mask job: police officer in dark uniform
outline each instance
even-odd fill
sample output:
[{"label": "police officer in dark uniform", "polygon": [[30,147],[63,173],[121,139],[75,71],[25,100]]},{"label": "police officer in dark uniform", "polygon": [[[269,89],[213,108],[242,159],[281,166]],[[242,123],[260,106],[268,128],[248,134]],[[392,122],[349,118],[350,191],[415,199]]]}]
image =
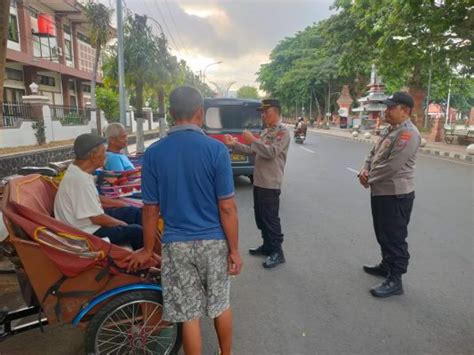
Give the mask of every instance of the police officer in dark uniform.
[{"label": "police officer in dark uniform", "polygon": [[367,157],[364,166],[358,174],[360,183],[366,188],[371,188],[371,204],[374,228],[378,244],[381,248],[382,260],[380,264],[374,266],[364,265],[363,270],[372,275],[384,277],[385,281],[369,290],[374,297],[386,297],[403,294],[402,274],[406,273],[409,259],[408,245],[406,241],[407,235],[407,227],[409,223],[415,195],[414,190],[414,175],[416,154],[421,142],[421,137],[417,128],[410,120],[411,111],[414,105],[413,99],[407,92],[396,92],[382,103],[386,104],[385,119],[391,125],[383,131]]},{"label": "police officer in dark uniform", "polygon": [[272,268],[285,262],[282,246],[283,238],[279,215],[279,199],[290,140],[289,130],[281,122],[279,101],[274,99],[264,99],[259,109],[262,114],[262,118],[267,127],[258,138],[248,131],[243,132],[244,144],[239,143],[229,135],[224,136],[224,143],[233,149],[238,154],[255,155],[254,188],[254,204],[256,225],[261,232],[263,243],[260,247],[249,249],[250,254],[256,256],[268,256],[263,264],[264,268]]}]

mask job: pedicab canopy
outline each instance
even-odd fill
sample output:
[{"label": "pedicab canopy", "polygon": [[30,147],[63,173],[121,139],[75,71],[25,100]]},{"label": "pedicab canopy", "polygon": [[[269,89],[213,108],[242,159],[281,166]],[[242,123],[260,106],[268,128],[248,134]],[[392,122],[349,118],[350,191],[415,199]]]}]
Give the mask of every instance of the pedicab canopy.
[{"label": "pedicab canopy", "polygon": [[[3,208],[7,226],[11,222],[22,230],[28,238],[38,243],[39,247],[66,277],[73,277],[90,268],[96,266],[106,268],[112,274],[124,273],[127,265],[122,260],[132,252],[119,246],[110,243],[100,238],[81,231],[54,219],[53,214],[54,199],[58,186],[49,178],[34,174],[13,179],[9,183],[3,198]],[[8,231],[19,238],[23,237],[13,229]],[[153,261],[143,266],[144,270],[155,265]]]}]

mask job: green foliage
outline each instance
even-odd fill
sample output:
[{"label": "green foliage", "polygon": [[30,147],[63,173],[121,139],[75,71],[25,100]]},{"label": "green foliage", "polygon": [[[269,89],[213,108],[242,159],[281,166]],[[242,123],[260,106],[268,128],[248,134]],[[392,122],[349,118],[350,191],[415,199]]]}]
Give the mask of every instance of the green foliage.
[{"label": "green foliage", "polygon": [[38,145],[42,145],[46,143],[45,128],[44,120],[43,122],[42,120],[34,123],[33,122],[32,128],[35,129],[36,132],[34,133],[37,140]]},{"label": "green foliage", "polygon": [[313,112],[334,111],[337,95],[328,95],[340,91],[343,84],[348,84],[354,99],[365,95],[371,66],[375,62],[379,73],[383,76],[387,93],[409,86],[426,91],[431,57],[433,62],[431,96],[434,101],[442,101],[447,97],[449,82],[452,81],[453,104],[458,102],[464,107],[474,96],[472,88],[473,62],[474,14],[470,0],[452,0],[440,7],[435,6],[432,0],[406,1],[380,0],[336,0],[333,7],[339,9],[338,13],[297,33],[293,36],[282,40],[271,52],[270,62],[261,66],[258,75],[261,88],[271,95],[280,99],[284,106],[284,111],[296,114],[302,106],[308,107],[311,100]]},{"label": "green foliage", "polygon": [[[126,85],[130,93],[130,102],[137,110],[141,109],[145,98],[150,101],[152,107],[157,104],[164,113],[165,101],[172,89],[180,85],[190,85],[196,87],[205,96],[213,96],[212,92],[207,85],[203,85],[198,76],[194,74],[184,61],[178,62],[176,57],[170,53],[167,40],[164,34],[157,36],[146,23],[146,18],[139,17],[135,18],[129,15],[126,20],[124,38],[124,50]],[[112,45],[105,55],[103,67],[105,85],[118,90],[118,78],[117,47]]]},{"label": "green foliage", "polygon": [[118,122],[120,119],[119,100],[119,96],[117,92],[110,88],[104,87],[99,87],[96,92],[97,102],[97,107],[104,112],[106,118],[108,122]]},{"label": "green foliage", "polygon": [[88,33],[92,46],[96,48],[104,46],[107,42],[111,35],[110,30],[110,26],[111,16],[114,10],[111,10],[104,5],[100,3],[89,1],[85,7],[85,11],[88,22],[90,26],[88,26],[89,30]]},{"label": "green foliage", "polygon": [[237,96],[238,98],[255,99],[259,99],[259,97],[258,92],[256,88],[251,86],[241,86],[237,92]]}]

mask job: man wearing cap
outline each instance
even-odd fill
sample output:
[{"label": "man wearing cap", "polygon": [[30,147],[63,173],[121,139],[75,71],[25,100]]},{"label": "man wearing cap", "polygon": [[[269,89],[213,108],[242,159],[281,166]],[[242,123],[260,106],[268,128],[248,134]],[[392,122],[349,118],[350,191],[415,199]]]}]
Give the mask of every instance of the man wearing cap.
[{"label": "man wearing cap", "polygon": [[402,275],[407,272],[409,256],[407,241],[407,227],[409,223],[415,195],[414,190],[414,174],[416,154],[420,145],[421,139],[419,132],[410,119],[411,111],[414,105],[413,98],[406,92],[396,92],[383,102],[387,107],[385,113],[385,120],[391,125],[384,130],[368,155],[364,165],[358,175],[361,185],[371,189],[371,204],[374,228],[377,240],[381,249],[382,260],[380,264],[373,266],[365,265],[363,268],[366,273],[377,276],[384,277],[385,281],[369,290],[374,297],[386,297],[403,294]]},{"label": "man wearing cap", "polygon": [[135,251],[143,247],[143,232],[141,224],[142,213],[141,209],[129,206],[124,202],[107,198],[98,194],[92,174],[97,169],[103,167],[105,160],[105,139],[93,134],[82,134],[75,139],[74,146],[75,160],[68,168],[60,184],[55,198],[54,207],[55,218],[83,231],[103,238],[107,237],[113,244],[130,244]]},{"label": "man wearing cap", "polygon": [[272,268],[285,262],[284,254],[282,249],[283,237],[279,215],[279,199],[290,140],[289,130],[282,125],[280,116],[281,110],[279,101],[274,99],[264,99],[259,109],[262,114],[262,118],[267,127],[258,138],[247,130],[243,132],[244,144],[239,143],[230,135],[224,136],[224,143],[233,149],[238,154],[255,155],[254,188],[254,208],[256,224],[261,233],[263,244],[256,248],[249,249],[250,255],[267,257],[263,264],[264,268]]}]

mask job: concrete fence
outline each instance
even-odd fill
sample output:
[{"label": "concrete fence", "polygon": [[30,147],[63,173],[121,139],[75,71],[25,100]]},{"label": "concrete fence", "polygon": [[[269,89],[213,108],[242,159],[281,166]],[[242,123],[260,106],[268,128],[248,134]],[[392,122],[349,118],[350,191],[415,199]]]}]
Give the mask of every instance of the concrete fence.
[{"label": "concrete fence", "polygon": [[[17,113],[4,117],[4,125],[0,129],[0,148],[5,148],[36,145],[38,143],[35,133],[37,133],[37,123],[41,121],[44,125],[44,135],[47,143],[72,139],[83,133],[88,133],[97,129],[96,114],[101,114],[102,129],[106,127],[108,123],[103,113],[92,111],[89,108],[81,109],[52,105],[47,97],[35,95],[23,96],[23,102],[16,107],[14,112],[10,109],[9,113]],[[159,122],[153,120],[152,108],[143,108],[144,115],[143,120],[143,128],[144,132],[159,129]],[[133,108],[129,107],[127,114],[127,128],[132,132],[137,132],[137,123],[134,116]],[[3,111],[7,114],[7,109]]]}]

